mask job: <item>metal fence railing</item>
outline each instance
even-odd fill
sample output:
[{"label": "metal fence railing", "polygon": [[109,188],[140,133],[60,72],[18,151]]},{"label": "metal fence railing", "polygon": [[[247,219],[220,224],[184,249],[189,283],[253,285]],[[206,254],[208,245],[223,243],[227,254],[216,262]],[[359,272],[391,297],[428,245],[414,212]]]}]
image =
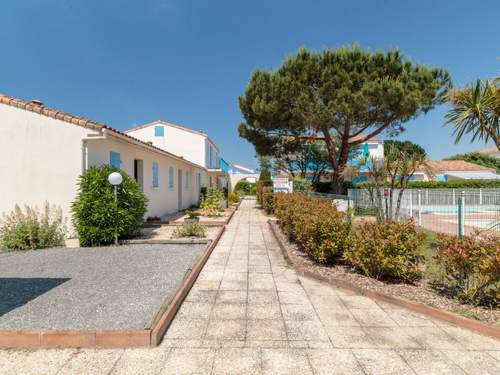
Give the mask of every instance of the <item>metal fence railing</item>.
[{"label": "metal fence railing", "polygon": [[[393,191],[392,204],[385,202],[390,202],[389,190],[385,189],[376,190],[360,189],[349,189],[349,196],[353,203],[353,207],[360,212],[368,213],[393,211],[391,216],[400,219],[413,218],[417,224],[423,228],[433,231],[446,233],[459,236],[477,231],[490,231],[500,235],[500,189],[469,189],[465,190],[453,189],[406,189],[399,197],[399,190]],[[398,210],[398,197],[400,201]]]}]

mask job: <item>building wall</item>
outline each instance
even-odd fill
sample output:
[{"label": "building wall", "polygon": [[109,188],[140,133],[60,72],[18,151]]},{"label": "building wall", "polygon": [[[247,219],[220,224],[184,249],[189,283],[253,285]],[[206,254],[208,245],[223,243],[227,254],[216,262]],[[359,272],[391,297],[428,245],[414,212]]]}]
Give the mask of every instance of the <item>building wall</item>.
[{"label": "building wall", "polygon": [[[147,142],[151,142],[156,146],[176,155],[183,156],[185,159],[202,166],[206,166],[205,143],[205,137],[199,134],[194,133],[182,130],[174,127],[158,124],[130,131],[127,134]],[[164,136],[155,136],[155,126],[161,126],[164,130]]]},{"label": "building wall", "polygon": [[81,174],[82,160],[81,139],[93,131],[31,112],[0,103],[0,174],[1,178],[0,191],[0,213],[13,210],[15,204],[41,207],[44,201],[60,206],[63,210],[65,216],[69,217],[70,205],[76,194],[77,177]]},{"label": "building wall", "polygon": [[[182,190],[182,199],[181,210],[198,203],[200,186],[206,186],[207,174],[206,170],[149,150],[145,147],[131,144],[119,138],[109,135],[107,140],[96,140],[88,142],[89,166],[98,166],[110,163],[110,151],[119,153],[121,163],[120,168],[130,176],[134,176],[134,159],[142,160],[143,177],[142,182],[143,191],[149,199],[147,216],[160,216],[178,211],[178,200],[179,187]],[[158,187],[153,186],[153,162],[158,164]],[[169,187],[169,167],[174,167],[174,187]],[[179,168],[182,172],[182,186],[179,186],[178,174]],[[186,189],[186,172],[190,180]],[[198,187],[197,174],[200,173],[200,185]]]},{"label": "building wall", "polygon": [[[178,170],[182,170],[182,210],[198,202],[199,197],[198,172],[200,176],[200,186],[207,186],[207,170],[151,150],[144,146],[132,144],[114,136],[109,131],[107,139],[94,139],[86,141],[87,149],[86,163],[83,162],[82,139],[98,132],[0,103],[0,137],[2,141],[0,149],[0,213],[11,211],[16,203],[20,205],[41,206],[44,201],[61,206],[64,215],[70,224],[70,206],[77,193],[77,181],[85,164],[99,166],[110,163],[110,150],[120,154],[121,167],[129,176],[134,176],[134,159],[143,159],[143,190],[149,200],[148,210],[146,216],[159,216],[178,211]],[[158,180],[158,187],[152,187],[152,162],[157,162],[159,167]],[[168,166],[174,167],[174,187],[169,187]],[[189,176],[189,186],[185,187],[186,171]]]}]

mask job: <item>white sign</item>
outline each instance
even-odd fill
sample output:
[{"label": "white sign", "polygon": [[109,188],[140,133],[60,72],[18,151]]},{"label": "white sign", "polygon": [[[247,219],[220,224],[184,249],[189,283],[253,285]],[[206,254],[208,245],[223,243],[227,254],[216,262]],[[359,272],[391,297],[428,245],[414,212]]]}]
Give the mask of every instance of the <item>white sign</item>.
[{"label": "white sign", "polygon": [[280,192],[289,193],[293,192],[293,182],[291,181],[286,177],[275,177],[277,178],[273,178],[273,192]]}]

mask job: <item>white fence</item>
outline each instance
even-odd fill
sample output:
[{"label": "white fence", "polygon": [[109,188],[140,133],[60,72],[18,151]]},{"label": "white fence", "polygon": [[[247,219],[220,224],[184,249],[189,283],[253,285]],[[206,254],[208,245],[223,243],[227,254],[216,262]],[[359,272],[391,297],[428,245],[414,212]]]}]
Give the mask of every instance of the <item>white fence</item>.
[{"label": "white fence", "polygon": [[[472,233],[476,230],[486,230],[495,232],[500,234],[500,189],[466,189],[462,190],[456,189],[406,189],[401,196],[400,210],[396,212],[399,190],[393,191],[393,203],[392,207],[393,215],[402,218],[414,218],[418,225],[429,230],[459,235]],[[378,195],[376,191],[371,192],[367,189],[349,189],[349,196],[353,202],[355,208],[359,211],[372,212],[378,209],[386,210],[385,199],[389,200],[387,189],[380,189],[383,205],[377,204]]]}]

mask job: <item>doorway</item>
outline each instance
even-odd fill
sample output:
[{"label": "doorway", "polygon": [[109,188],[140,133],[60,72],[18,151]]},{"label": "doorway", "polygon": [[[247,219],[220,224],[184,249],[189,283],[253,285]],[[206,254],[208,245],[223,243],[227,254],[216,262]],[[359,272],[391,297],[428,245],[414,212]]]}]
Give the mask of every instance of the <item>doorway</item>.
[{"label": "doorway", "polygon": [[178,172],[178,211],[180,211],[183,209],[182,198],[183,183],[182,179],[183,175],[182,171],[179,167]]},{"label": "doorway", "polygon": [[140,187],[141,191],[143,191],[143,160],[138,159],[134,159],[134,178],[138,183]]}]

